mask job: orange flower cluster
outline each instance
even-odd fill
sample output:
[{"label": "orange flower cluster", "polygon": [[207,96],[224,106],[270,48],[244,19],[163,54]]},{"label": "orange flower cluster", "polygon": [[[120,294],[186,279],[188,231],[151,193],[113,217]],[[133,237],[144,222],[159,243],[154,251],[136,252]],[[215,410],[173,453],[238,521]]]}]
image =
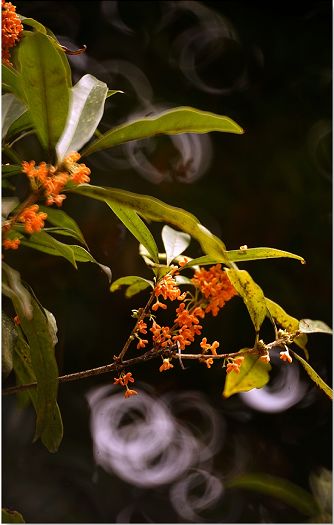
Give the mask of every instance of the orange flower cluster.
[{"label": "orange flower cluster", "polygon": [[124,395],[125,399],[133,395],[138,395],[137,391],[130,389],[129,389],[128,385],[129,381],[131,383],[135,382],[131,372],[129,372],[125,374],[122,372],[120,376],[118,378],[114,378],[114,384],[118,384],[126,388]]},{"label": "orange flower cluster", "polygon": [[205,313],[211,312],[213,316],[217,316],[219,310],[234,296],[238,294],[230,281],[225,271],[221,269],[221,264],[218,264],[213,266],[208,270],[202,267],[196,271],[194,276],[192,279],[193,284],[198,287],[208,303],[205,309]]},{"label": "orange flower cluster", "polygon": [[233,371],[237,373],[238,375],[240,372],[240,368],[244,360],[244,358],[243,356],[239,356],[235,358],[229,358],[228,362],[226,366],[226,373],[228,374],[232,372]]},{"label": "orange flower cluster", "polygon": [[151,329],[149,330],[152,332],[153,336],[152,338],[154,346],[165,348],[171,345],[171,331],[169,327],[161,326],[159,325],[154,321]]},{"label": "orange flower cluster", "polygon": [[203,328],[200,324],[199,318],[204,318],[205,313],[201,307],[197,307],[189,311],[186,307],[185,303],[183,301],[176,310],[177,316],[174,321],[179,328],[178,333],[172,337],[173,341],[178,344],[180,350],[184,350],[186,346],[190,345],[194,340],[196,335],[200,335]]},{"label": "orange flower cluster", "polygon": [[155,311],[159,308],[165,309],[168,307],[157,299],[161,295],[165,301],[168,299],[172,301],[176,300],[182,300],[186,297],[186,293],[181,294],[181,291],[177,285],[175,280],[171,274],[167,274],[162,278],[156,286],[154,291],[156,298],[156,303],[152,306],[152,310]]},{"label": "orange flower cluster", "polygon": [[174,368],[175,367],[171,364],[169,359],[167,358],[168,359],[163,359],[163,364],[160,366],[159,371],[162,372],[172,368]]},{"label": "orange flower cluster", "polygon": [[50,206],[54,204],[60,207],[66,196],[60,193],[68,183],[79,184],[89,182],[90,169],[84,164],[78,164],[77,162],[80,158],[80,154],[76,152],[71,152],[64,160],[60,167],[49,166],[44,162],[40,163],[36,168],[35,161],[25,162],[22,163],[23,171],[29,178],[33,189],[43,191],[46,199],[46,205]]},{"label": "orange flower cluster", "polygon": [[3,242],[4,249],[12,249],[17,250],[20,245],[20,239],[16,238],[14,239],[4,239]]},{"label": "orange flower cluster", "polygon": [[32,233],[41,231],[44,226],[44,222],[47,218],[47,214],[43,212],[38,212],[39,206],[35,204],[27,208],[26,207],[22,213],[17,217],[17,221],[24,223],[24,229],[28,234],[32,234]]},{"label": "orange flower cluster", "polygon": [[12,66],[10,59],[10,50],[17,42],[20,38],[23,28],[22,24],[16,13],[16,7],[9,2],[2,0],[2,62],[8,66]]}]

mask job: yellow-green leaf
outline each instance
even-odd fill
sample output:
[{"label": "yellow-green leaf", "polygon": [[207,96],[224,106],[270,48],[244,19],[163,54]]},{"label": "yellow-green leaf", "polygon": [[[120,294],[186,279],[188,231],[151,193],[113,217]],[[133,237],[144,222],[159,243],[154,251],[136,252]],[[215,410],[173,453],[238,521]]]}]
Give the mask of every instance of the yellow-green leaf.
[{"label": "yellow-green leaf", "polygon": [[301,256],[288,252],[277,249],[266,247],[258,247],[254,248],[241,248],[238,250],[228,250],[227,254],[230,260],[234,262],[240,262],[244,261],[265,259],[272,258],[291,258],[299,260],[301,263],[305,264],[305,260]]},{"label": "yellow-green leaf", "polygon": [[223,393],[223,397],[227,398],[234,394],[251,390],[255,388],[261,388],[266,385],[269,380],[269,372],[271,369],[271,364],[260,361],[258,356],[256,355],[245,354],[243,363],[241,365],[239,373],[233,371],[227,374]]},{"label": "yellow-green leaf", "polygon": [[[286,313],[282,307],[273,301],[267,298],[265,298],[266,303],[268,311],[268,315],[277,325],[285,330],[290,333],[293,333],[299,330],[299,321],[295,318]],[[306,334],[301,334],[294,339],[294,343],[296,344],[304,351],[306,359],[309,359],[309,354],[306,346],[308,338]]]},{"label": "yellow-green leaf", "polygon": [[2,517],[1,522],[5,524],[24,523],[25,523],[22,514],[17,511],[11,510],[7,508],[2,508]]},{"label": "yellow-green leaf", "polygon": [[333,392],[332,390],[323,380],[309,364],[309,363],[296,353],[294,352],[290,349],[290,351],[293,355],[302,365],[309,376],[314,382],[317,386],[323,390],[330,399],[333,399]]},{"label": "yellow-green leaf", "polygon": [[267,309],[264,295],[262,289],[254,281],[248,272],[244,270],[226,269],[229,278],[232,284],[238,293],[242,298],[248,310],[250,316],[255,328],[256,333],[258,333],[266,315]]},{"label": "yellow-green leaf", "polygon": [[86,156],[98,151],[113,147],[120,144],[134,140],[139,140],[161,134],[171,135],[185,133],[204,133],[216,131],[241,134],[245,131],[231,119],[227,117],[189,107],[178,107],[164,112],[158,115],[142,118],[119,126],[105,133],[83,150],[82,156]]},{"label": "yellow-green leaf", "polygon": [[333,332],[331,328],[325,323],[323,321],[317,320],[305,319],[303,319],[299,321],[299,328],[301,332],[306,333],[323,333],[332,334]]},{"label": "yellow-green leaf", "polygon": [[125,296],[129,298],[143,290],[149,287],[154,287],[153,282],[138,276],[126,276],[118,279],[113,282],[110,288],[110,291],[113,292],[120,289],[123,285],[128,287],[126,291]]}]

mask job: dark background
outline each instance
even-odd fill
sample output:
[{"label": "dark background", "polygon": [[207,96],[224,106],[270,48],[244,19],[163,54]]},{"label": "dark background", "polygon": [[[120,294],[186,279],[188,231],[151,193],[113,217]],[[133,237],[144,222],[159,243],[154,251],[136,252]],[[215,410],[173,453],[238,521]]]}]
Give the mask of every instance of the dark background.
[{"label": "dark background", "polygon": [[[92,170],[92,183],[149,194],[194,213],[208,228],[222,238],[230,250],[242,245],[275,247],[302,255],[308,263],[303,266],[294,260],[282,259],[246,263],[239,266],[247,269],[269,297],[296,318],[320,319],[331,325],[331,99],[332,93],[331,2],[275,3],[237,1],[201,2],[17,2],[17,11],[47,25],[68,48],[88,47],[84,56],[70,58],[74,82],[88,72],[126,94],[109,98],[100,130],[109,129],[140,111],[148,114],[154,108],[187,105],[229,116],[245,129],[244,136],[210,133],[212,160],[208,170],[196,178],[196,169],[181,169],[186,160],[166,136],[137,145],[159,175],[158,184],[133,168],[133,152],[123,149],[94,155],[86,162]],[[109,384],[110,376],[60,386],[60,405],[64,416],[65,436],[59,452],[52,457],[39,443],[31,445],[32,415],[16,410],[13,398],[3,404],[3,505],[21,511],[28,522],[114,522],[123,506],[138,499],[137,490],[101,470],[98,484],[91,482],[94,466],[89,428],[89,410],[84,396],[94,384]],[[135,379],[154,386],[157,399],[163,392],[198,390],[226,421],[228,440],[216,458],[216,471],[226,474],[223,464],[237,442],[253,457],[244,467],[244,471],[259,471],[283,477],[309,490],[309,474],[319,467],[332,468],[331,405],[323,392],[309,384],[307,400],[277,415],[251,410],[237,396],[225,401],[220,397],[225,378],[223,370],[209,370],[195,364],[184,371],[178,367],[164,376],[157,373],[157,361],[137,368]],[[21,271],[23,278],[30,283],[42,304],[56,315],[59,331],[57,357],[61,374],[106,364],[121,348],[132,325],[130,310],[143,304],[145,293],[128,301],[119,293],[110,295],[105,277],[95,265],[81,265],[77,272],[65,261],[20,247],[20,257],[15,253],[8,255],[8,261]],[[62,208],[77,219],[95,259],[112,268],[114,279],[124,275],[149,275],[137,253],[138,244],[103,204],[70,195]],[[225,500],[215,506],[208,519],[217,522],[303,522],[305,517],[275,500],[247,492],[229,491],[230,506],[240,509],[230,515]],[[208,324],[208,337],[221,339],[224,349],[233,351],[253,343],[252,328],[242,303],[234,299],[219,318]],[[181,521],[170,509],[167,489],[139,492],[139,499],[146,508],[145,514],[140,505],[132,521],[145,522]],[[319,334],[309,336],[310,363],[328,383],[332,383],[331,344],[329,336]],[[193,244],[191,256],[200,255],[199,247]],[[264,327],[264,338],[272,337],[268,326]],[[159,237],[161,224],[151,226]]]}]

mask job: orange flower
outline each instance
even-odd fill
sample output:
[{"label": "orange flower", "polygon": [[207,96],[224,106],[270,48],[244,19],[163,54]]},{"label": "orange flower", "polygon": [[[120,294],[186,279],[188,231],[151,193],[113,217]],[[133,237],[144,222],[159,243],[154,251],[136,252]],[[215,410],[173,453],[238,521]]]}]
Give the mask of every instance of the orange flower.
[{"label": "orange flower", "polygon": [[194,285],[199,288],[206,299],[208,303],[205,309],[206,314],[207,313],[211,312],[213,316],[216,316],[221,308],[237,293],[230,281],[225,271],[221,269],[221,264],[214,265],[208,270],[202,267],[194,273],[194,277],[191,279]]},{"label": "orange flower", "polygon": [[151,329],[149,330],[153,333],[153,337],[152,337],[154,345],[160,347],[166,347],[170,345],[171,336],[170,329],[171,328],[167,327],[162,326],[162,327],[155,322],[154,322]]},{"label": "orange flower", "polygon": [[23,29],[22,24],[16,13],[16,7],[9,2],[2,1],[2,60],[7,66],[12,66],[10,59],[10,50],[17,42],[21,36]]},{"label": "orange flower", "polygon": [[147,325],[142,319],[138,322],[137,327],[138,333],[147,334]]},{"label": "orange flower", "polygon": [[289,349],[287,347],[286,351],[284,351],[280,352],[280,359],[285,362],[292,363],[292,358],[289,353]]},{"label": "orange flower", "polygon": [[39,205],[32,205],[21,212],[21,213],[18,217],[17,221],[24,223],[24,228],[27,233],[31,234],[35,232],[39,232],[44,226],[44,221],[47,217],[47,213],[41,212],[37,213],[39,209]]},{"label": "orange flower", "polygon": [[139,337],[139,341],[137,345],[137,349],[146,348],[144,347],[148,344],[148,340],[144,340],[140,338]]},{"label": "orange flower", "polygon": [[16,238],[17,239],[4,239],[3,241],[3,245],[6,250],[9,249],[14,249],[14,250],[18,249],[18,248],[20,244],[20,239]]},{"label": "orange flower", "polygon": [[219,342],[218,341],[214,341],[211,345],[207,343],[207,338],[203,338],[201,343],[200,344],[201,347],[203,351],[203,353],[206,353],[210,349],[213,355],[217,355],[217,353],[216,351],[219,346]]},{"label": "orange flower", "polygon": [[164,359],[163,360],[163,364],[160,366],[159,371],[162,372],[172,368],[174,368],[174,367],[170,362],[168,358]]},{"label": "orange flower", "polygon": [[91,172],[89,168],[84,165],[86,164],[81,164],[72,172],[71,181],[76,184],[88,183],[91,181],[90,180],[89,176]]},{"label": "orange flower", "polygon": [[157,299],[161,294],[165,300],[169,299],[174,302],[175,299],[182,300],[184,299],[186,294],[181,294],[181,291],[178,286],[174,278],[169,274],[167,274],[158,282],[155,288],[154,292]]},{"label": "orange flower", "polygon": [[211,367],[214,362],[215,361],[211,358],[207,358],[206,360],[205,358],[205,363],[207,366],[207,368],[211,368]]},{"label": "orange flower", "polygon": [[16,325],[20,325],[20,320],[18,315],[16,315],[13,319],[13,320]]},{"label": "orange flower", "polygon": [[164,305],[166,304],[159,302],[157,299],[156,303],[154,303],[151,309],[154,311],[156,311],[159,309],[157,308],[167,309],[167,305]]},{"label": "orange flower", "polygon": [[123,378],[124,385],[127,385],[129,382],[132,383],[134,382],[134,377],[133,379],[132,374],[133,373],[129,372],[125,374],[124,374],[122,378]]},{"label": "orange flower", "polygon": [[124,394],[124,397],[127,398],[134,395],[138,395],[138,392],[132,389],[127,388]]},{"label": "orange flower", "polygon": [[265,363],[269,363],[270,361],[270,357],[269,352],[268,352],[264,354],[259,357],[259,360]]},{"label": "orange flower", "polygon": [[240,372],[240,367],[242,364],[244,360],[244,358],[243,356],[239,356],[235,358],[229,358],[228,361],[226,368],[227,375],[233,371],[239,374]]}]

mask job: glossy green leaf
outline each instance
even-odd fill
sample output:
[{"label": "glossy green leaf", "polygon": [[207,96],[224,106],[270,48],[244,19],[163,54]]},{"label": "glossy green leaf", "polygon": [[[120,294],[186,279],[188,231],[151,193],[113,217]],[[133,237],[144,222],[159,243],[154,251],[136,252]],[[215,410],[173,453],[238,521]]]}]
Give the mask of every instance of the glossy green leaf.
[{"label": "glossy green leaf", "polygon": [[204,252],[227,262],[224,243],[202,225],[201,225],[196,217],[182,209],[168,205],[161,201],[150,196],[137,194],[123,190],[111,188],[105,188],[84,184],[70,190],[72,192],[102,201],[112,206],[117,205],[122,208],[132,210],[144,218],[150,220],[172,224],[188,234],[199,242]]},{"label": "glossy green leaf", "polygon": [[97,151],[113,147],[120,144],[134,140],[139,140],[161,134],[171,135],[185,133],[205,133],[215,131],[242,134],[244,130],[231,119],[227,117],[189,107],[178,107],[154,116],[141,118],[137,120],[123,124],[107,132],[90,144],[83,152],[83,156],[89,155]]},{"label": "glossy green leaf", "polygon": [[33,234],[27,239],[25,238],[21,239],[21,245],[52,255],[61,256],[68,260],[77,270],[77,267],[73,251],[70,245],[65,244],[57,240],[53,237],[44,231],[40,231]]},{"label": "glossy green leaf", "polygon": [[19,272],[10,267],[7,263],[3,262],[2,265],[2,271],[3,275],[2,282],[2,291],[7,297],[12,298],[13,295],[15,295],[16,301],[19,305],[20,309],[24,314],[27,319],[32,319],[33,311],[31,297],[27,289],[23,286]]},{"label": "glossy green leaf", "polygon": [[295,358],[300,362],[309,376],[316,385],[323,390],[330,399],[333,399],[333,392],[332,390],[323,380],[309,364],[309,363],[296,353],[290,349],[290,351]]},{"label": "glossy green leaf", "polygon": [[189,285],[194,286],[190,278],[186,277],[182,275],[176,275],[174,278],[176,282],[179,286],[182,285]]},{"label": "glossy green leaf", "polygon": [[22,514],[17,511],[11,510],[6,508],[2,508],[2,517],[1,522],[5,524],[20,523],[25,523]]},{"label": "glossy green leaf", "polygon": [[241,392],[246,392],[255,388],[262,388],[269,382],[269,373],[271,369],[271,364],[260,361],[258,356],[256,355],[245,354],[243,363],[241,365],[239,373],[233,371],[226,375],[226,379],[223,393],[223,397],[227,398],[234,394]]},{"label": "glossy green leaf", "polygon": [[[276,303],[266,297],[265,299],[268,311],[268,316],[273,320],[275,324],[284,329],[289,333],[293,333],[299,330],[299,321],[295,318],[286,313],[283,308]],[[294,343],[296,344],[304,351],[306,359],[309,359],[309,355],[308,351],[306,347],[307,341],[307,334],[301,334],[294,339]]]},{"label": "glossy green leaf", "polygon": [[33,129],[33,125],[30,112],[29,111],[25,111],[18,119],[13,122],[13,123],[9,128],[7,134],[7,139],[8,141],[17,135],[25,131]]},{"label": "glossy green leaf", "polygon": [[238,293],[242,298],[247,308],[255,329],[256,333],[258,333],[267,313],[267,308],[264,295],[262,290],[253,280],[247,271],[243,270],[229,269],[225,269],[232,284]]},{"label": "glossy green leaf", "polygon": [[32,315],[29,319],[25,316],[25,312],[19,299],[14,291],[10,287],[10,273],[14,274],[13,279],[17,279],[16,272],[9,268],[5,274],[5,283],[11,291],[9,296],[20,320],[20,327],[25,335],[30,349],[31,361],[33,369],[37,382],[37,388],[36,411],[37,415],[35,439],[47,433],[47,445],[50,452],[55,452],[58,448],[62,438],[63,430],[56,401],[57,397],[58,381],[58,370],[55,358],[52,330],[49,325],[49,319],[45,311],[40,305],[33,295],[26,288],[26,292],[30,297],[30,301],[32,308]]},{"label": "glossy green leaf", "polygon": [[2,315],[2,334],[1,332],[2,340],[2,374],[5,378],[9,375],[13,368],[13,354],[15,345],[17,338],[17,334],[14,322],[3,312]]},{"label": "glossy green leaf", "polygon": [[305,319],[303,319],[299,321],[299,330],[304,333],[323,333],[332,334],[333,332],[331,328],[325,323],[321,321],[317,320]]},{"label": "glossy green leaf", "polygon": [[85,245],[87,246],[83,235],[78,225],[74,219],[62,210],[52,208],[40,205],[40,211],[46,212],[48,216],[46,221],[55,226],[59,227],[64,228],[73,232],[73,236]]},{"label": "glossy green leaf", "polygon": [[317,504],[311,493],[285,479],[261,473],[251,473],[238,476],[230,481],[226,484],[227,488],[242,488],[258,492],[264,495],[268,495],[276,498],[280,500],[284,503],[295,509],[302,514],[309,516],[315,516],[319,511]]},{"label": "glossy green leaf", "polygon": [[32,121],[38,137],[43,147],[51,153],[64,129],[66,123],[70,96],[67,73],[61,55],[62,51],[58,48],[53,39],[39,32],[26,32],[18,48],[18,63],[25,100],[31,115]]},{"label": "glossy green leaf", "polygon": [[22,90],[21,79],[20,75],[16,72],[14,68],[2,64],[2,83],[5,90],[10,92],[17,96],[18,98],[22,100],[23,96]]},{"label": "glossy green leaf", "polygon": [[143,290],[149,287],[154,287],[153,282],[138,276],[127,276],[120,278],[113,282],[110,288],[110,292],[114,292],[118,290],[123,286],[127,286],[128,287],[125,293],[125,297],[129,298]]},{"label": "glossy green leaf", "polygon": [[174,258],[183,253],[190,244],[191,238],[189,234],[175,230],[169,226],[165,225],[162,230],[162,238],[167,258],[167,265],[170,265]]},{"label": "glossy green leaf", "polygon": [[14,94],[8,93],[3,95],[2,96],[2,140],[6,139],[7,132],[12,124],[26,111],[26,107]]},{"label": "glossy green leaf", "polygon": [[58,160],[60,161],[69,153],[73,151],[79,151],[88,141],[93,135],[103,115],[105,102],[108,90],[107,85],[89,74],[83,76],[75,86],[71,89],[71,101],[67,120],[65,128],[56,146]]},{"label": "glossy green leaf", "polygon": [[158,249],[156,245],[155,241],[151,233],[145,224],[134,209],[131,209],[118,204],[118,203],[109,199],[105,201],[107,204],[126,227],[135,237],[147,250],[154,261],[157,263],[159,262],[158,253]]}]

